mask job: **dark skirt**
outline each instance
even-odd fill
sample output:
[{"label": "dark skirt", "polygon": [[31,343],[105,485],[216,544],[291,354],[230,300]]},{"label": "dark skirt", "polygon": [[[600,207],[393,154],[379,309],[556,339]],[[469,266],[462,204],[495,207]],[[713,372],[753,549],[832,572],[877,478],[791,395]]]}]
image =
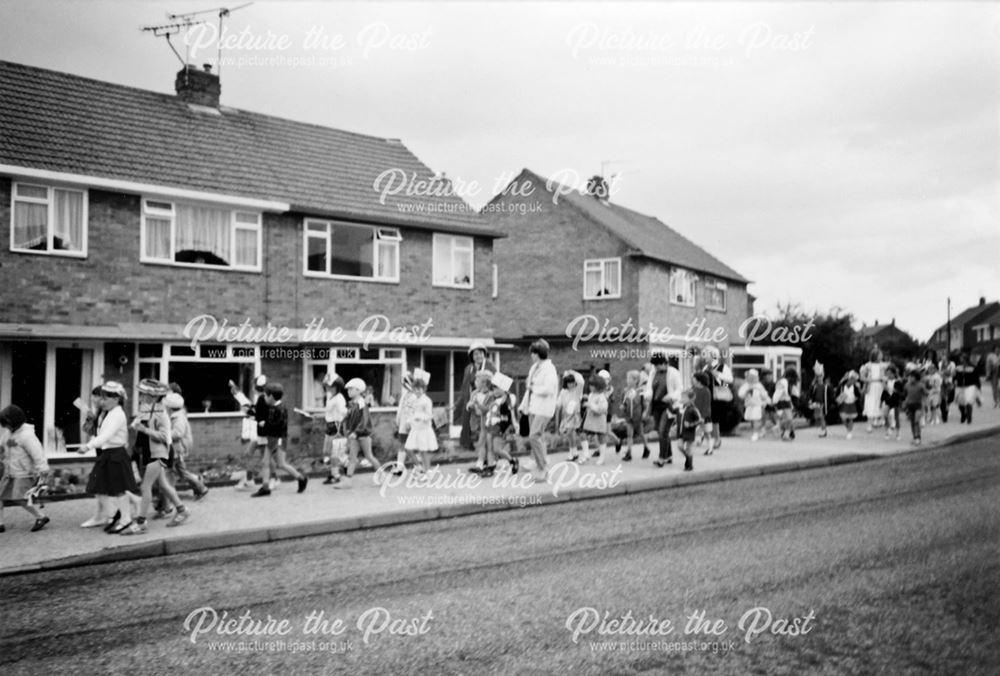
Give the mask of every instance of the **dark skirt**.
[{"label": "dark skirt", "polygon": [[713,399],[711,403],[711,415],[710,419],[706,418],[706,422],[716,422],[721,423],[726,420],[733,402]]},{"label": "dark skirt", "polygon": [[88,484],[88,492],[101,495],[119,496],[127,492],[138,493],[139,489],[135,477],[128,452],[124,447],[103,449],[97,459]]}]

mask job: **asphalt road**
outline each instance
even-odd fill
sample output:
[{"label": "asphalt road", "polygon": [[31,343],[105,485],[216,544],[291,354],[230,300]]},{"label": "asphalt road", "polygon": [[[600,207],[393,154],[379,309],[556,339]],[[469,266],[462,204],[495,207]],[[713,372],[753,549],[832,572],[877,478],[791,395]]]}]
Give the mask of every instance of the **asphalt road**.
[{"label": "asphalt road", "polygon": [[[1000,439],[995,437],[944,449],[826,469],[368,531],[0,579],[0,674],[168,673],[321,673],[534,674],[587,673],[996,674],[1000,665]],[[703,611],[702,633],[688,633],[690,616]]]}]

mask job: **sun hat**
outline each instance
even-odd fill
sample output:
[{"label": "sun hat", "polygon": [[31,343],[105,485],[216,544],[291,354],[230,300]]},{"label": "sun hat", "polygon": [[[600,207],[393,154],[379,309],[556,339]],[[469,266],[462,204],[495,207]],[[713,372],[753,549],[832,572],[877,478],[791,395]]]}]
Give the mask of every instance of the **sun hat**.
[{"label": "sun hat", "polygon": [[599,370],[597,375],[604,379],[605,381],[610,383],[611,379],[611,374],[606,370],[601,369],[603,370]]},{"label": "sun hat", "polygon": [[126,391],[123,385],[115,381],[106,381],[101,387],[102,393],[108,396],[113,396],[123,400],[127,399]]},{"label": "sun hat", "polygon": [[472,343],[469,347],[467,352],[470,356],[477,350],[481,350],[485,354],[487,351],[486,346],[481,342],[477,341]]},{"label": "sun hat", "polygon": [[333,371],[328,371],[324,376],[322,381],[322,385],[326,387],[332,386],[336,381],[340,377]]},{"label": "sun hat", "polygon": [[257,376],[254,383],[256,389],[263,389],[267,384],[267,377],[262,374]]},{"label": "sun hat", "polygon": [[141,380],[138,385],[138,391],[140,394],[144,394],[155,397],[163,397],[171,391],[168,385],[157,380],[149,378]]},{"label": "sun hat", "polygon": [[413,385],[420,383],[425,387],[429,384],[430,376],[429,372],[420,368],[415,368],[413,372],[411,381]]}]

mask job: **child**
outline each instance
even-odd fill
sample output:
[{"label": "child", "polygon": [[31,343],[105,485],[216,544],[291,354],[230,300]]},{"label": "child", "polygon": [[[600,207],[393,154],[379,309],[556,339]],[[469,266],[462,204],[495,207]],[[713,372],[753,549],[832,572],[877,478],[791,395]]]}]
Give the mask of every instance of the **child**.
[{"label": "child", "polygon": [[828,411],[828,392],[829,382],[825,373],[825,367],[821,362],[817,361],[813,366],[814,377],[811,385],[809,394],[810,408],[813,413],[813,420],[819,424],[820,428],[820,432],[819,437],[827,437],[827,427],[826,418]]},{"label": "child", "polygon": [[[587,441],[596,445],[598,449],[598,456],[597,465],[602,465],[604,461],[605,441],[608,430],[608,422],[607,415],[609,404],[606,393],[607,384],[604,378],[595,372],[589,380],[590,391],[586,403],[586,414],[583,429],[587,436]],[[578,461],[582,464],[589,460],[589,450],[585,449],[585,455]]]},{"label": "child", "polygon": [[349,457],[346,469],[346,475],[334,484],[334,488],[350,488],[352,479],[356,468],[359,450],[373,467],[376,479],[381,463],[373,456],[371,435],[372,427],[369,408],[364,397],[367,386],[364,380],[360,378],[353,378],[346,383],[348,403],[348,409],[342,427],[342,433],[347,439]]},{"label": "child", "polygon": [[646,406],[641,387],[641,376],[639,371],[631,370],[626,373],[626,388],[622,397],[619,409],[619,413],[624,421],[627,446],[626,452],[622,459],[624,461],[632,461],[631,449],[636,435],[642,440],[645,458],[650,454],[645,438],[643,422]]},{"label": "child", "polygon": [[793,420],[793,413],[792,398],[789,381],[788,377],[783,377],[776,382],[774,395],[772,399],[776,411],[777,421],[781,441],[790,441],[795,439]]},{"label": "child", "polygon": [[41,509],[41,504],[37,508],[27,499],[34,490],[45,485],[48,478],[49,468],[41,443],[35,433],[33,425],[27,423],[24,411],[16,405],[10,405],[0,411],[0,427],[9,432],[5,444],[4,472],[0,482],[0,534],[6,530],[3,518],[3,506],[21,506],[36,518],[30,532],[37,532],[46,526],[50,520]]},{"label": "child", "polygon": [[927,375],[924,381],[928,392],[928,396],[925,402],[924,415],[925,424],[930,425],[937,425],[941,423],[941,407],[943,384],[943,379],[936,365],[931,362],[927,368]]},{"label": "child", "polygon": [[326,396],[324,414],[325,427],[323,452],[325,457],[329,458],[331,465],[328,477],[323,483],[327,485],[334,483],[339,473],[334,466],[337,461],[341,460],[342,454],[334,452],[334,446],[340,447],[342,440],[340,432],[341,425],[347,412],[347,405],[343,394],[344,382],[342,378],[335,373],[329,371],[323,378],[323,386]]},{"label": "child", "polygon": [[765,368],[760,371],[759,378],[768,398],[763,407],[762,414],[762,425],[761,436],[765,436],[778,427],[778,418],[777,409],[774,402],[774,396],[776,389],[776,384],[773,373],[770,369]]},{"label": "child", "polygon": [[515,397],[508,392],[514,381],[503,373],[493,373],[491,381],[493,389],[489,409],[484,419],[487,432],[487,465],[481,476],[490,478],[494,474],[497,456],[508,461],[512,474],[517,474],[519,470],[518,460],[511,454],[510,449],[513,440],[514,428],[513,423],[514,417],[512,412],[515,408]]},{"label": "child", "polygon": [[744,419],[750,423],[752,433],[751,441],[756,442],[759,438],[759,432],[763,416],[764,406],[771,403],[767,392],[759,378],[759,372],[755,369],[750,369],[746,375],[746,380],[741,386],[738,393],[744,404]]},{"label": "child", "polygon": [[170,392],[163,400],[170,419],[171,443],[173,452],[173,460],[172,471],[177,478],[188,482],[194,493],[194,499],[199,502],[209,493],[208,489],[202,481],[186,467],[186,458],[193,445],[193,436],[186,414],[183,397],[178,392]]},{"label": "child", "polygon": [[298,487],[298,494],[304,492],[309,479],[287,461],[285,449],[285,440],[287,436],[288,418],[287,411],[283,402],[283,387],[278,383],[268,383],[264,389],[265,399],[268,408],[267,419],[259,424],[259,436],[266,439],[266,443],[262,471],[262,484],[259,490],[250,497],[265,497],[270,495],[271,462],[272,458],[276,459],[277,469],[283,469],[297,479]]},{"label": "child", "polygon": [[678,436],[681,441],[680,448],[685,457],[684,471],[693,471],[693,456],[691,448],[695,438],[696,431],[703,421],[702,416],[694,402],[694,392],[691,388],[681,392],[681,413],[678,418]]},{"label": "child", "polygon": [[475,374],[475,388],[467,406],[470,413],[470,435],[474,436],[476,440],[474,444],[477,451],[477,460],[475,465],[468,470],[476,474],[483,472],[487,464],[487,452],[486,447],[488,434],[484,424],[484,418],[489,406],[491,394],[491,382],[492,372],[486,369],[482,369]]},{"label": "child", "polygon": [[885,439],[889,440],[894,431],[897,442],[900,438],[899,419],[899,409],[902,402],[903,390],[903,384],[898,378],[898,373],[894,365],[889,365],[886,369],[886,381],[881,397],[881,401],[887,421]]},{"label": "child", "polygon": [[[125,536],[146,533],[146,516],[153,502],[153,490],[154,484],[176,510],[168,526],[173,527],[183,524],[190,516],[167,477],[171,440],[170,418],[163,403],[164,397],[171,391],[167,385],[153,379],[144,379],[139,383],[140,411],[131,425],[137,433],[136,447],[143,449],[141,476],[141,500],[138,516],[120,533]],[[167,510],[163,510],[163,515],[168,514]]]},{"label": "child", "polygon": [[433,406],[431,400],[426,394],[426,389],[429,382],[430,374],[422,369],[414,369],[411,382],[413,398],[412,411],[409,420],[409,430],[405,445],[405,449],[416,453],[425,472],[430,470],[429,454],[438,451],[438,444],[432,421]]},{"label": "child", "polygon": [[837,401],[841,419],[846,429],[846,439],[852,440],[854,421],[858,416],[861,399],[861,390],[858,384],[859,376],[856,371],[851,370],[841,379],[838,389]]},{"label": "child", "polygon": [[245,475],[235,486],[235,490],[252,490],[254,486],[253,473],[253,467],[263,455],[266,444],[266,439],[258,435],[261,424],[267,420],[268,410],[264,392],[267,382],[267,377],[262,374],[256,377],[254,381],[254,388],[257,396],[253,403],[241,392],[235,382],[229,381],[231,393],[243,409],[246,419],[241,437],[245,443],[244,454],[246,468]]},{"label": "child", "polygon": [[695,437],[699,446],[708,441],[708,445],[704,455],[711,455],[714,451],[714,444],[711,438],[713,424],[711,407],[712,403],[711,377],[704,371],[696,371],[692,377],[692,384],[693,402],[701,417],[702,421],[696,431]]},{"label": "child", "polygon": [[[97,386],[92,390],[86,415],[82,428],[88,439],[97,435],[100,415],[102,411],[102,386]],[[81,524],[82,528],[102,527],[107,525],[109,517],[117,521],[121,513],[112,518],[112,503],[107,496],[95,495],[96,510],[93,516]],[[85,445],[81,445],[80,451],[84,453],[87,449]]]},{"label": "child", "polygon": [[557,400],[556,411],[556,428],[559,434],[567,440],[569,454],[568,461],[575,461],[579,455],[577,448],[577,432],[582,422],[582,393],[584,380],[581,374],[573,370],[569,370],[564,373],[562,380],[562,389]]},{"label": "child", "polygon": [[912,444],[917,446],[921,445],[921,418],[927,393],[924,385],[921,381],[921,374],[918,368],[914,368],[909,371],[908,381],[904,389],[905,394],[904,405],[911,424],[911,431],[913,438]]}]

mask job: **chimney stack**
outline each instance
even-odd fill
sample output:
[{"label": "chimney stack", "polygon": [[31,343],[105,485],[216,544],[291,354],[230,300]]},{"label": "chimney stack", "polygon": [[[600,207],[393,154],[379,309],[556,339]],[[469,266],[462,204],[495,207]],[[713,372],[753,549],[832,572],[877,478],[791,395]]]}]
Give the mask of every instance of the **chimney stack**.
[{"label": "chimney stack", "polygon": [[204,70],[200,70],[195,66],[187,65],[178,72],[175,81],[175,88],[178,98],[184,102],[218,109],[221,90],[220,80],[218,75],[211,73],[211,64],[204,64]]},{"label": "chimney stack", "polygon": [[985,302],[985,297],[980,297],[979,301],[979,305],[981,306],[985,305],[986,301]]},{"label": "chimney stack", "polygon": [[603,200],[607,200],[609,196],[609,186],[607,181],[601,176],[595,175],[588,180],[587,187],[587,193],[595,198]]}]

